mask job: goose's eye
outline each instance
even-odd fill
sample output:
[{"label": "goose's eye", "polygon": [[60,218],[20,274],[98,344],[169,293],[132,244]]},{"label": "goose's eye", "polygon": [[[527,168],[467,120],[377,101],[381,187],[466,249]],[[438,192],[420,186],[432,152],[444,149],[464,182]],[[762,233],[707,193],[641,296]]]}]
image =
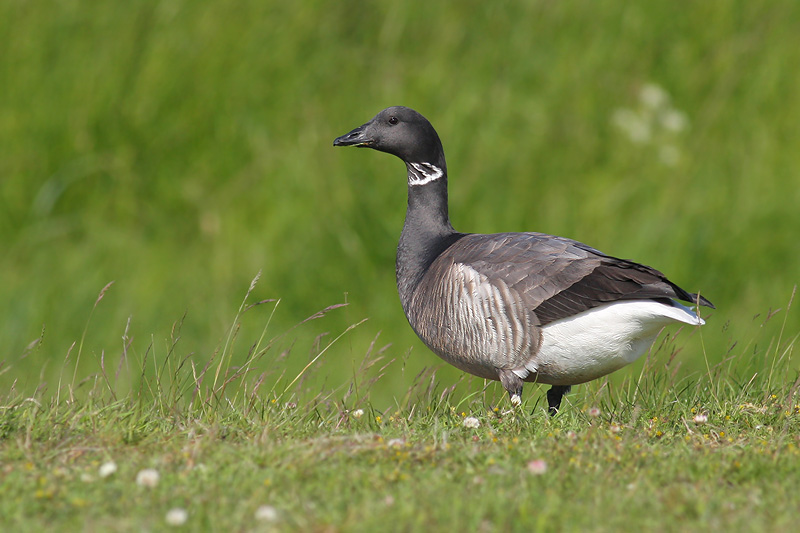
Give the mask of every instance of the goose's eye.
[{"label": "goose's eye", "polygon": [[390,116],[390,117],[388,120],[388,121],[390,125],[394,125],[398,124],[399,121],[397,117],[395,116]]}]

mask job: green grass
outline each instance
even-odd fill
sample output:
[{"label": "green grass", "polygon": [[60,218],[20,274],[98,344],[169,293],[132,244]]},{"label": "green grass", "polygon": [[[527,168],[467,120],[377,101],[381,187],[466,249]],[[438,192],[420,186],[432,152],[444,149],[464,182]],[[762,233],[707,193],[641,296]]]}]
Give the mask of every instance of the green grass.
[{"label": "green grass", "polygon": [[[656,529],[786,530],[796,502],[795,346],[800,316],[787,305],[798,282],[800,91],[800,4],[791,0],[673,3],[500,1],[450,4],[318,2],[31,2],[0,2],[0,444],[0,529],[162,529],[168,508],[185,507],[195,529],[269,529],[252,518],[258,505],[274,505],[280,528],[371,530],[390,524],[398,529],[617,529],[634,523]],[[443,365],[415,338],[401,312],[394,285],[394,252],[406,205],[402,164],[381,153],[333,149],[331,141],[388,105],[412,106],[433,120],[449,157],[451,220],[462,232],[542,231],[578,239],[611,254],[651,264],[687,290],[699,291],[717,305],[702,329],[673,332],[651,357],[568,395],[563,415],[551,420],[541,413],[543,389],[527,386],[523,413],[497,417],[509,407],[500,390]],[[635,143],[618,123],[621,109],[656,121],[651,141]],[[160,469],[162,484],[149,491],[134,485],[135,472],[147,466]],[[649,83],[664,89],[668,101],[655,112],[640,100]],[[672,131],[657,120],[668,109],[685,116],[686,127]],[[530,475],[525,465],[539,457],[548,461],[547,475]],[[120,468],[100,481],[97,468],[110,459]],[[483,421],[478,430],[464,429],[462,412]],[[243,289],[261,272],[238,315]],[[695,414],[708,413],[708,424],[694,425]]]},{"label": "green grass", "polygon": [[[456,387],[443,388],[433,368],[409,380],[408,391],[389,408],[379,410],[371,398],[390,374],[403,372],[406,361],[387,358],[386,351],[372,344],[348,382],[320,386],[311,376],[324,371],[327,354],[351,332],[317,343],[304,369],[296,375],[286,371],[285,333],[248,342],[238,338],[248,305],[244,305],[223,345],[206,368],[178,356],[179,338],[172,350],[104,359],[93,374],[74,379],[77,357],[63,363],[61,387],[26,397],[13,389],[0,400],[0,527],[5,531],[75,530],[92,531],[167,530],[167,513],[176,507],[188,511],[186,527],[195,530],[409,531],[413,530],[608,531],[638,528],[659,531],[776,531],[792,528],[800,499],[800,405],[793,353],[797,337],[787,336],[785,312],[759,321],[759,335],[732,350],[724,362],[688,376],[676,366],[682,343],[674,334],[661,337],[639,373],[578,387],[555,418],[546,414],[541,390],[529,384],[522,407],[514,410],[500,387],[469,378]],[[137,484],[137,474],[145,468],[157,470],[160,482],[152,488]],[[266,522],[255,517],[260,507],[269,506],[276,516]],[[240,349],[248,352],[243,366],[230,365]],[[103,478],[100,466],[114,462],[115,471]],[[479,420],[478,428],[466,427],[467,416]],[[755,345],[767,345],[754,360]]]}]

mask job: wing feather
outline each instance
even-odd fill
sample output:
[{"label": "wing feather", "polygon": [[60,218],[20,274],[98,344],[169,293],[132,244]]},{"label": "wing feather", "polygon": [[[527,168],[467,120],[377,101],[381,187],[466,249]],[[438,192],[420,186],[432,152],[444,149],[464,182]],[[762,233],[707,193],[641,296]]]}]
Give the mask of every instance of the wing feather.
[{"label": "wing feather", "polygon": [[633,299],[677,299],[714,307],[708,300],[687,292],[671,282],[659,271],[647,266],[610,256],[577,241],[538,233],[507,233],[487,235],[473,234],[464,236],[444,252],[435,262],[444,260],[451,264],[467,265],[482,275],[492,284],[501,284],[523,299],[523,306],[535,315],[535,322],[543,325],[610,302]]}]

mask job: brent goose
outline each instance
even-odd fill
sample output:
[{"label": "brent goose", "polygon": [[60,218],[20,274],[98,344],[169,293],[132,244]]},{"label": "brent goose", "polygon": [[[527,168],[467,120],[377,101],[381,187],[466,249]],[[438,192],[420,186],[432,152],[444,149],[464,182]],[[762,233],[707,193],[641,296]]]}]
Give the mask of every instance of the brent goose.
[{"label": "brent goose", "polygon": [[453,230],[448,214],[446,162],[441,142],[430,122],[412,108],[388,107],[365,124],[334,140],[334,146],[369,147],[401,158],[407,166],[408,208],[396,255],[396,278],[401,303],[411,327],[429,348],[447,362],[464,371],[483,378],[500,381],[515,405],[519,405],[524,381],[553,385],[546,394],[550,413],[555,414],[570,387],[604,376],[636,360],[651,346],[662,327],[675,322],[701,326],[705,322],[692,310],[674,299],[714,308],[710,301],[699,295],[686,292],[653,268],[607,255],[582,243],[570,239],[538,233],[467,234]]}]

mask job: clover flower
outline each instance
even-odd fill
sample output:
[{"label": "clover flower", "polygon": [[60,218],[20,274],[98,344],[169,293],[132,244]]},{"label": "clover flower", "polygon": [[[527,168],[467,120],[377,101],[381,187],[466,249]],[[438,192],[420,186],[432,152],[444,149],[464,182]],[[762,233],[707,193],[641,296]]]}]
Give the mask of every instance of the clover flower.
[{"label": "clover flower", "polygon": [[477,418],[473,417],[468,417],[463,420],[463,426],[467,428],[475,429],[480,427],[480,422]]},{"label": "clover flower", "polygon": [[278,519],[278,512],[276,508],[270,505],[262,505],[257,508],[255,512],[255,516],[256,520],[264,522],[276,522]]},{"label": "clover flower", "polygon": [[112,461],[108,461],[100,466],[98,473],[100,478],[104,478],[108,477],[113,474],[117,471],[117,467],[116,463]]},{"label": "clover flower", "polygon": [[182,508],[173,508],[168,511],[166,515],[165,520],[169,525],[175,526],[179,526],[185,524],[188,519],[188,511]]},{"label": "clover flower", "polygon": [[153,488],[159,483],[160,476],[157,470],[153,469],[144,469],[139,471],[136,477],[136,481],[137,485],[149,488]]},{"label": "clover flower", "polygon": [[547,464],[545,460],[541,459],[535,459],[537,460],[532,460],[527,463],[527,468],[530,473],[534,475],[543,475],[547,470]]}]

